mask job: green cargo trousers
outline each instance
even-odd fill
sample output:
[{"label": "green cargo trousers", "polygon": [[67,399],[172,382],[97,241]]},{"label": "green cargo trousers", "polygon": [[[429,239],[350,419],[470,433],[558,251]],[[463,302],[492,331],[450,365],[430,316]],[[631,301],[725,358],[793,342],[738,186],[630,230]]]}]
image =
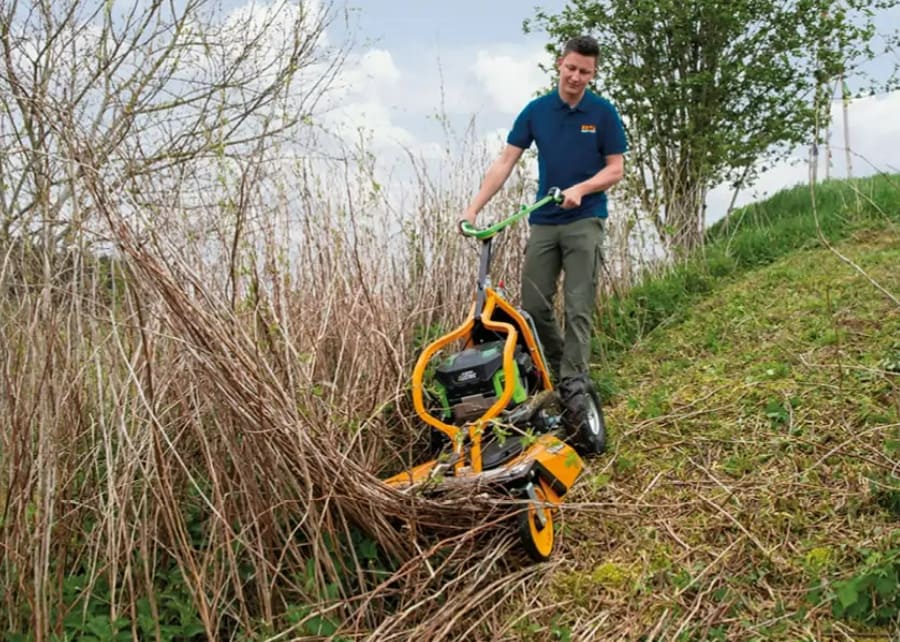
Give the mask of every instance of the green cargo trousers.
[{"label": "green cargo trousers", "polygon": [[[588,373],[592,327],[604,234],[603,219],[591,217],[560,225],[532,225],[527,245],[522,277],[522,307],[533,318],[549,367],[558,381]],[[565,339],[561,333],[554,312],[553,303],[560,271],[564,273]]]}]

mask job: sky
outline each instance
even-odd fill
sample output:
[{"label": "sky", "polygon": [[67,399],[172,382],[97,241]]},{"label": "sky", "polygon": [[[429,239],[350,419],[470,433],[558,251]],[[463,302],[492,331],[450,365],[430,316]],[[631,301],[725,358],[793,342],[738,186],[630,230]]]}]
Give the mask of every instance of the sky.
[{"label": "sky", "polygon": [[[567,2],[560,0],[347,0],[347,5],[335,3],[335,7],[349,7],[353,28],[351,56],[335,86],[339,97],[333,114],[336,130],[346,127],[348,137],[362,124],[369,129],[371,144],[379,158],[402,157],[408,149],[427,157],[441,149],[444,140],[439,115],[458,128],[474,121],[475,134],[499,149],[517,113],[537,92],[547,88],[551,80],[537,65],[552,62],[544,49],[544,34],[523,34],[522,24],[538,6],[551,13],[559,13]],[[859,176],[878,170],[900,171],[900,102],[900,92],[855,101],[848,111],[854,175]],[[739,205],[808,179],[808,149],[798,149],[791,159],[764,172],[756,186],[741,193]],[[840,104],[835,102],[836,129],[831,136],[833,159],[830,176],[846,176]],[[707,216],[709,222],[723,216],[731,199],[731,190],[724,186],[709,193]],[[887,30],[900,26],[900,6],[880,18],[880,29]],[[347,35],[337,20],[330,30],[329,41],[337,44]],[[896,55],[879,58],[876,65],[891,66],[900,61]],[[825,174],[823,157],[820,174]]]},{"label": "sky", "polygon": [[378,101],[378,108],[388,110],[392,128],[400,128],[418,140],[436,142],[441,131],[433,116],[441,113],[461,123],[475,116],[480,130],[487,135],[510,127],[515,116],[536,93],[549,85],[549,77],[537,67],[552,60],[544,50],[545,38],[542,34],[523,34],[522,21],[532,16],[535,5],[556,13],[565,6],[564,0],[552,0],[536,3],[529,0],[357,0],[353,14],[356,31],[357,48],[363,51],[364,66],[371,75],[382,80],[367,88]]}]

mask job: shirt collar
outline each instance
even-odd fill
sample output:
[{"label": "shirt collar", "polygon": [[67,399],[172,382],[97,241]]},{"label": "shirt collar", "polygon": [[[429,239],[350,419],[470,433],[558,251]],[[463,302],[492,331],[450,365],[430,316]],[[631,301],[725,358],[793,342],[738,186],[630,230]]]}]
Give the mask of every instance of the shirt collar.
[{"label": "shirt collar", "polygon": [[579,102],[575,107],[571,107],[561,98],[558,88],[554,92],[556,99],[556,109],[572,111],[584,111],[583,106],[587,98],[589,91],[587,88]]}]

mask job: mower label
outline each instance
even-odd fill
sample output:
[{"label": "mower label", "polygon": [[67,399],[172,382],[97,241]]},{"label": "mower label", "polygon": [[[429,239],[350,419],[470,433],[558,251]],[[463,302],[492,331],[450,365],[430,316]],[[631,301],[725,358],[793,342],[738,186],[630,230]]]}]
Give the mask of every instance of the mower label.
[{"label": "mower label", "polygon": [[556,454],[562,451],[565,446],[566,445],[562,442],[557,441],[557,442],[551,445],[547,446],[547,452],[551,454]]}]

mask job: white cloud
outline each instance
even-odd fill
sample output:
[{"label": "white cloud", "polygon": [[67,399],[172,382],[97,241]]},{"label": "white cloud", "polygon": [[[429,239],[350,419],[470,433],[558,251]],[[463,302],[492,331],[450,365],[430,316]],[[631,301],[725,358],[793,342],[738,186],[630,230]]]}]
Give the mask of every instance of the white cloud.
[{"label": "white cloud", "polygon": [[537,66],[541,62],[546,61],[546,53],[539,48],[522,51],[478,50],[476,59],[471,68],[482,89],[492,101],[492,106],[505,114],[516,115],[534,97],[536,92],[548,85],[547,75]]},{"label": "white cloud", "polygon": [[[900,146],[900,91],[887,94],[857,99],[851,102],[848,110],[849,146],[851,153],[851,165],[854,176],[870,174],[876,171],[900,171],[900,156],[897,152]],[[846,176],[846,170],[843,114],[842,103],[835,102],[832,111],[832,176]]]},{"label": "white cloud", "polygon": [[504,143],[506,134],[515,116],[547,81],[537,64],[545,55],[540,47],[497,43],[486,49],[464,46],[429,52],[428,47],[412,56],[406,50],[383,46],[350,55],[337,75],[328,98],[323,105],[328,112],[327,122],[334,125],[334,132],[358,140],[360,127],[372,130],[371,141],[379,146],[382,152],[389,155],[391,145],[395,146],[397,155],[406,155],[400,145],[416,154],[434,157],[437,146],[450,147],[468,137],[472,118],[478,116],[473,138],[480,141],[489,136]]},{"label": "white cloud", "polygon": [[349,102],[336,108],[327,115],[327,120],[333,127],[333,131],[343,140],[350,143],[359,143],[361,134],[364,140],[376,150],[383,150],[387,148],[395,148],[400,155],[402,148],[412,148],[416,143],[415,137],[405,128],[393,122],[391,111],[386,105],[376,100]]},{"label": "white cloud", "polygon": [[350,52],[340,69],[330,71],[336,76],[331,87],[333,98],[340,101],[361,99],[365,101],[373,100],[373,96],[390,94],[388,90],[400,79],[402,74],[395,64],[391,52],[380,49],[373,49],[358,53]]},{"label": "white cloud", "polygon": [[401,81],[403,74],[395,63],[391,52],[384,49],[370,49],[358,54],[351,54],[345,62],[327,96],[321,105],[324,113],[322,117],[328,129],[345,142],[354,145],[363,142],[374,149],[383,152],[394,148],[397,156],[404,154],[403,149],[417,147],[416,138],[403,123],[396,123],[398,112],[391,104],[394,98],[396,84]]},{"label": "white cloud", "polygon": [[361,57],[359,63],[359,68],[362,74],[368,79],[380,85],[382,83],[389,86],[394,84],[401,79],[401,74],[394,62],[392,55],[389,51],[382,49],[372,49],[364,53]]}]

